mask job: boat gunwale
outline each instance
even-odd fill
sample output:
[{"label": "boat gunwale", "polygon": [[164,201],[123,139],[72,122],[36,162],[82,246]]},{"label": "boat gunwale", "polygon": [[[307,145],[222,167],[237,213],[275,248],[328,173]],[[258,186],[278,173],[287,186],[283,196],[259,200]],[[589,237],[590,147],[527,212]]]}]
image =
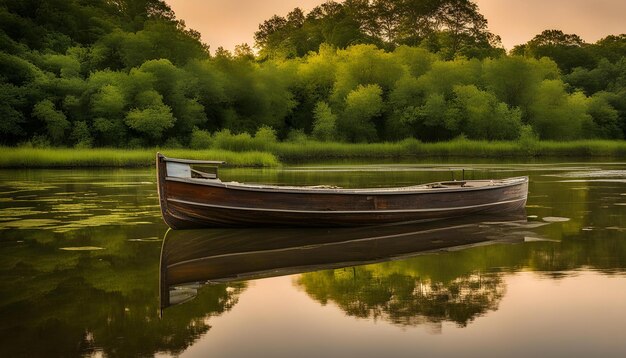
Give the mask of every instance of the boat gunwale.
[{"label": "boat gunwale", "polygon": [[[225,183],[220,180],[189,178],[185,178],[166,176],[164,180],[196,185],[202,185],[234,190],[238,190],[271,193],[319,194],[360,195],[406,195],[419,194],[476,191],[496,189],[500,189],[523,184],[529,181],[528,176],[523,176],[501,179],[492,180],[494,184],[476,187],[465,187],[461,186],[441,188],[426,187],[430,185],[440,184],[440,182],[421,184],[414,186],[382,188],[357,188],[353,189],[339,188],[320,188],[304,187],[300,188],[291,186],[282,188],[279,186],[267,186],[241,183]],[[489,178],[485,180],[466,180],[463,182],[468,182],[489,181]]]},{"label": "boat gunwale", "polygon": [[222,165],[227,163],[224,161],[211,161],[205,160],[185,159],[173,158],[164,156],[157,152],[157,156],[166,162],[171,162],[185,164],[196,164],[217,165]]}]

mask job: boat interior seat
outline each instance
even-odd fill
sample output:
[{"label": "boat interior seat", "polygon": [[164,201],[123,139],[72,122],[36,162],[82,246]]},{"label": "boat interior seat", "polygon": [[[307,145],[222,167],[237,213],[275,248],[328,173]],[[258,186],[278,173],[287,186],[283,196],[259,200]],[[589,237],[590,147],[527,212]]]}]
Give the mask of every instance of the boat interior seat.
[{"label": "boat interior seat", "polygon": [[468,186],[466,181],[448,181],[444,182],[440,182],[434,183],[429,186],[431,188],[447,188],[462,187],[466,187]]},{"label": "boat interior seat", "polygon": [[193,178],[212,179],[217,179],[217,173],[208,173],[194,169],[191,169],[191,177]]}]

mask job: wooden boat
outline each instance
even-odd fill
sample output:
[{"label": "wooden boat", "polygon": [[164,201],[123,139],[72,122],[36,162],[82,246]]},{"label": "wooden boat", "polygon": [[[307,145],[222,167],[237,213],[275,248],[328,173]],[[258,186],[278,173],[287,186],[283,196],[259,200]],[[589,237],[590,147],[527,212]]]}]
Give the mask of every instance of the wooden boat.
[{"label": "wooden boat", "polygon": [[491,214],[513,211],[525,206],[528,188],[528,176],[496,180],[470,180],[439,182],[405,187],[387,188],[349,189],[322,186],[308,187],[284,186],[222,182],[218,177],[217,167],[224,162],[190,160],[169,158],[157,153],[157,177],[159,198],[163,219],[173,229],[217,227],[274,226],[358,226],[439,219],[481,213]]},{"label": "wooden boat", "polygon": [[349,228],[271,228],[235,229],[170,230],[166,233],[161,251],[160,274],[160,299],[162,308],[193,298],[201,285],[278,276],[387,261],[435,252],[457,250],[480,245],[500,243],[523,243],[528,238],[536,242],[537,234],[530,230],[547,223],[527,221],[524,209],[517,212],[495,216],[467,216],[449,220]]}]

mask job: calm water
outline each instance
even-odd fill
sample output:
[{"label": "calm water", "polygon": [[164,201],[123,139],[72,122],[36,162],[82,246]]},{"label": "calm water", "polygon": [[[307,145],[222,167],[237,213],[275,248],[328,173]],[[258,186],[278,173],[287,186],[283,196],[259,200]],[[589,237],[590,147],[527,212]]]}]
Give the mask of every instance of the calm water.
[{"label": "calm water", "polygon": [[[292,262],[277,270],[269,269],[236,281],[220,280],[202,285],[164,286],[172,305],[160,314],[160,261],[163,239],[190,241],[189,234],[169,233],[160,216],[153,170],[0,170],[0,357],[65,356],[300,357],[431,357],[459,355],[481,357],[573,356],[626,357],[626,163],[564,163],[502,164],[497,162],[476,164],[403,164],[298,166],[272,170],[223,169],[222,180],[292,184],[327,184],[347,187],[404,185],[462,177],[461,168],[465,168],[465,179],[529,175],[531,180],[526,220],[432,228],[414,227],[405,229],[427,244],[436,246],[433,253],[397,240],[404,234],[386,233],[392,239],[358,247],[310,245],[306,248],[330,250],[301,255],[302,260],[327,258],[329,262]],[[261,259],[228,254],[229,250],[260,250],[259,241],[268,240],[277,254],[282,240],[363,236],[363,231],[338,231],[206,230],[201,233],[221,257],[241,259],[220,263],[221,267],[241,269]],[[269,258],[270,262],[301,259],[294,255]]]}]

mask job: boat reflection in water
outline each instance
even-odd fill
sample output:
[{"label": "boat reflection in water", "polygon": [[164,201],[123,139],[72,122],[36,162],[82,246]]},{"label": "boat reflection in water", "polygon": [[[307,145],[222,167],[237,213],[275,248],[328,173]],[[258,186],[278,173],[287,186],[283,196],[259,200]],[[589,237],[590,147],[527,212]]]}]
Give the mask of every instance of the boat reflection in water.
[{"label": "boat reflection in water", "polygon": [[503,216],[473,216],[415,224],[404,224],[354,228],[312,228],[308,229],[286,228],[174,230],[166,232],[161,254],[160,281],[161,309],[195,298],[198,288],[204,284],[278,276],[373,263],[405,258],[431,252],[457,250],[478,245],[498,243],[523,243],[526,237],[537,235],[529,232],[529,228],[542,224],[527,222],[525,211]]}]

